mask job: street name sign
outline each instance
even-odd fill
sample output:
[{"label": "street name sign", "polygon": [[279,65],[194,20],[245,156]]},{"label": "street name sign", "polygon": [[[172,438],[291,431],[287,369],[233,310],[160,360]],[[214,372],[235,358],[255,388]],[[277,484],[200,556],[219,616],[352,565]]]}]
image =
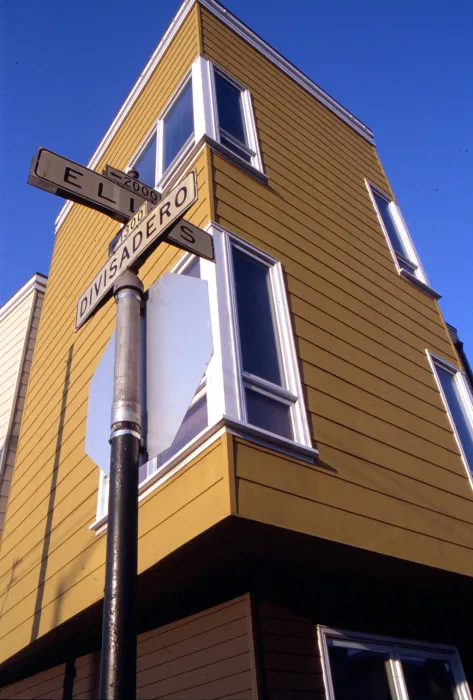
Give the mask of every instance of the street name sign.
[{"label": "street name sign", "polygon": [[214,261],[215,257],[214,252],[213,238],[209,233],[201,229],[184,219],[182,219],[166,233],[165,240],[180,248],[191,252],[210,261]]},{"label": "street name sign", "polygon": [[138,194],[104,176],[46,149],[41,147],[33,160],[28,178],[28,183],[62,197],[87,206],[107,215],[125,224],[134,215],[144,202],[145,198]]},{"label": "street name sign", "polygon": [[122,241],[78,301],[76,319],[76,331],[84,323],[112,289],[115,281],[118,276],[137,262],[150,247],[154,243],[163,238],[166,231],[197,199],[197,192],[196,171],[193,170],[144,218],[135,231]]},{"label": "street name sign", "polygon": [[133,178],[128,174],[113,167],[107,164],[102,172],[104,176],[125,188],[149,201],[153,204],[157,204],[160,200],[160,194],[151,187]]}]

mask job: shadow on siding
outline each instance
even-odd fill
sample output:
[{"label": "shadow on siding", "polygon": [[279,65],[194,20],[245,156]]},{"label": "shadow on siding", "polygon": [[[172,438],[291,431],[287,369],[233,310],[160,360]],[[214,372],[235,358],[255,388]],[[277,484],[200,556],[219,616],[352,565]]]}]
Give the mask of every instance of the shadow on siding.
[{"label": "shadow on siding", "polygon": [[44,587],[47,568],[47,563],[49,551],[56,493],[56,489],[62,445],[62,441],[69,385],[74,345],[72,345],[69,350],[66,365],[64,384],[61,405],[54,462],[52,472],[50,492],[43,544],[40,569],[38,582],[34,616],[31,633],[30,642],[35,641],[38,637],[44,593]]}]

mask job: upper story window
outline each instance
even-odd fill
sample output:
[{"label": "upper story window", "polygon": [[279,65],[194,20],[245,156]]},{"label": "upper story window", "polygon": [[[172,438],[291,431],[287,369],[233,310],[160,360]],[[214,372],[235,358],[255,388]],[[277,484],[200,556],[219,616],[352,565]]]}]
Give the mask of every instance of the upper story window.
[{"label": "upper story window", "polygon": [[428,357],[433,370],[461,453],[473,484],[473,399],[469,385],[464,373],[454,366],[442,359],[428,352]]},{"label": "upper story window", "polygon": [[403,276],[418,285],[436,299],[440,297],[430,287],[424,271],[398,206],[390,197],[372,184],[366,181],[369,192],[383,231],[399,272]]},{"label": "upper story window", "polygon": [[218,135],[220,143],[251,164],[257,153],[249,148],[247,130],[248,118],[245,119],[244,91],[232,81],[226,77],[219,71],[215,70],[214,74],[218,127]]},{"label": "upper story window", "polygon": [[441,700],[470,700],[465,677],[458,653],[455,648],[414,642],[410,640],[402,640],[343,632],[321,628],[320,633],[324,671],[328,700],[403,700]]},{"label": "upper story window", "polygon": [[174,160],[186,146],[193,140],[194,130],[192,80],[189,80],[173,101],[163,117],[159,120],[158,131],[162,131],[162,163],[160,164],[161,172],[157,175],[164,173]]},{"label": "upper story window", "polygon": [[262,161],[257,137],[250,92],[244,87],[200,55],[194,62],[190,71],[157,120],[152,129],[129,165],[139,172],[139,179],[146,184],[162,189],[166,186],[193,147],[204,138],[212,145],[219,146],[242,167],[249,166],[262,172]]}]

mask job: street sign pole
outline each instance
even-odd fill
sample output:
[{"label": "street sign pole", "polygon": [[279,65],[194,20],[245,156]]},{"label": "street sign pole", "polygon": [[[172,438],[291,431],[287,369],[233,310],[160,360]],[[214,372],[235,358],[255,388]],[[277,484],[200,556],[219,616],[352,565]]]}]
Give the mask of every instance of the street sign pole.
[{"label": "street sign pole", "polygon": [[[109,250],[111,256],[77,302],[76,332],[113,291],[116,303],[115,355],[110,444],[109,498],[100,679],[100,700],[136,700],[136,663],[137,641],[136,608],[137,574],[139,457],[141,438],[140,367],[141,358],[140,337],[140,321],[143,285],[131,267],[136,269],[168,233],[170,243],[210,260],[214,260],[213,242],[209,234],[181,218],[198,198],[196,170],[189,172],[164,199],[153,194],[147,185],[138,181],[138,171],[126,174],[108,165],[104,176],[41,147],[31,165],[28,182],[37,187],[97,210],[128,225],[115,237]],[[146,202],[155,204],[150,212]]]},{"label": "street sign pole", "polygon": [[136,588],[137,570],[139,454],[141,434],[140,381],[140,316],[143,286],[136,274],[127,269],[117,280],[114,286],[114,294],[116,302],[116,335],[113,397],[110,440],[111,450],[108,520],[100,682],[100,699],[105,700],[134,700],[136,696],[136,658],[137,646],[136,623]]}]

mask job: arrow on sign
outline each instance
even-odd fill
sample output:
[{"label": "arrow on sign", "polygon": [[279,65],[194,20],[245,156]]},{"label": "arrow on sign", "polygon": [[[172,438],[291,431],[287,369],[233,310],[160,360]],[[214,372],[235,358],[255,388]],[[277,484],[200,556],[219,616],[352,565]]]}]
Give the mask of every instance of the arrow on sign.
[{"label": "arrow on sign", "polygon": [[193,170],[144,218],[135,232],[131,234],[119,245],[78,301],[76,319],[76,331],[81,326],[104,300],[112,289],[115,281],[121,273],[133,265],[137,267],[137,261],[142,262],[145,251],[149,252],[150,246],[160,240],[169,227],[197,200],[196,170]]},{"label": "arrow on sign", "polygon": [[155,205],[160,201],[160,194],[154,189],[125,173],[107,164],[103,171],[103,175],[134,193],[139,195],[150,202]]}]

